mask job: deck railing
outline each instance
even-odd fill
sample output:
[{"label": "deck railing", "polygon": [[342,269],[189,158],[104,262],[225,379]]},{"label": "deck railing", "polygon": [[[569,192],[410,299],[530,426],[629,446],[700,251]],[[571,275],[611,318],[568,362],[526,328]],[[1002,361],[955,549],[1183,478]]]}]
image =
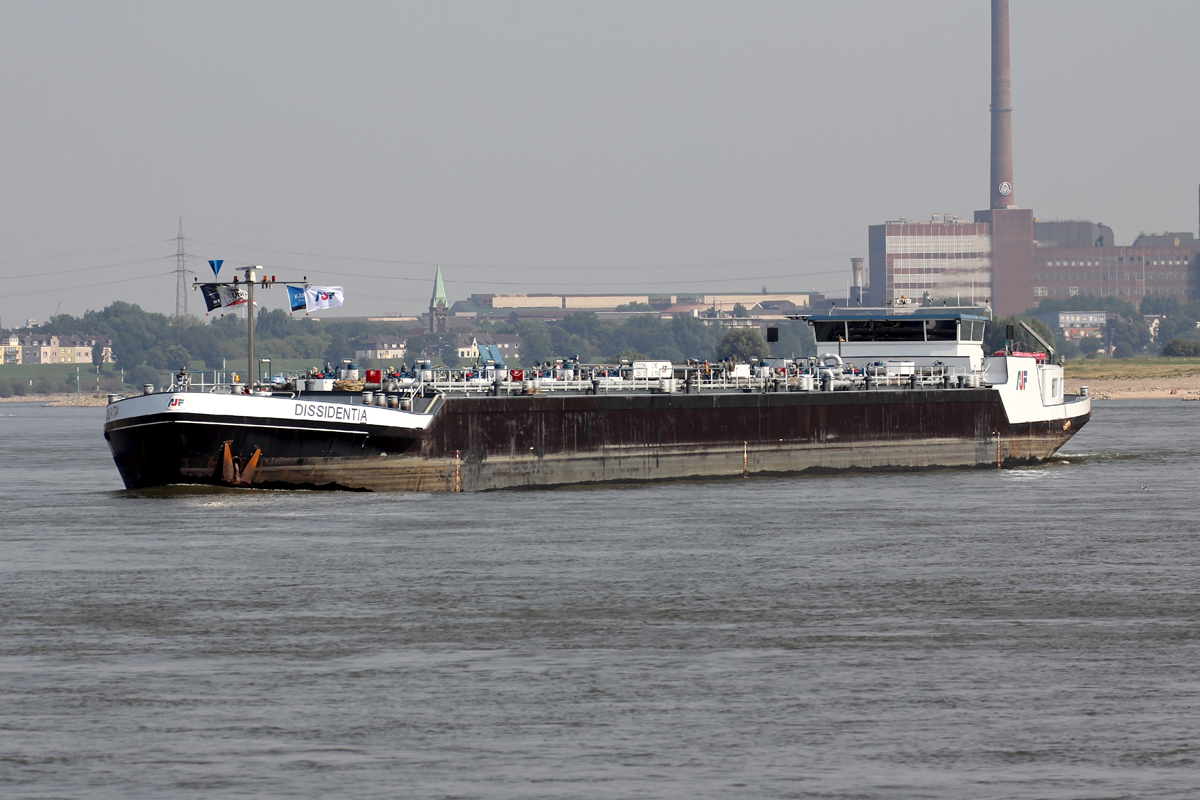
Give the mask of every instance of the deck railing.
[{"label": "deck railing", "polygon": [[[670,377],[632,377],[632,370],[609,367],[580,366],[567,369],[525,369],[515,381],[508,370],[462,370],[436,369],[419,371],[415,377],[386,378],[379,384],[341,383],[336,387],[352,395],[364,390],[412,401],[430,392],[450,394],[612,393],[617,392],[683,393],[723,391],[784,391],[883,387],[918,388],[978,385],[980,374],[949,365],[894,366],[868,365],[864,368],[827,366],[813,360],[785,368],[757,367],[748,371],[745,364],[733,369],[720,365],[676,367]],[[219,370],[176,374],[160,391],[225,393],[246,391],[249,385],[231,378],[239,373]],[[283,385],[257,384],[252,389],[280,393],[295,392],[296,375]]]}]

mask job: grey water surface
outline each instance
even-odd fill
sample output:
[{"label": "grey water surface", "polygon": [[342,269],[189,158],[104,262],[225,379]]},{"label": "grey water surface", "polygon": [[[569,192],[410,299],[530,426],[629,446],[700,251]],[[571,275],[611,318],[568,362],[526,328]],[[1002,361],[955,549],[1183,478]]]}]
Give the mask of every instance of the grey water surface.
[{"label": "grey water surface", "polygon": [[1029,469],[877,474],[438,496],[188,490],[138,494],[124,491],[100,434],[104,410],[0,404],[0,795],[6,798],[383,797],[474,798],[962,798],[1184,798],[1200,794],[1200,525],[1197,521],[1200,402],[1099,402],[1092,421],[1051,464]]}]

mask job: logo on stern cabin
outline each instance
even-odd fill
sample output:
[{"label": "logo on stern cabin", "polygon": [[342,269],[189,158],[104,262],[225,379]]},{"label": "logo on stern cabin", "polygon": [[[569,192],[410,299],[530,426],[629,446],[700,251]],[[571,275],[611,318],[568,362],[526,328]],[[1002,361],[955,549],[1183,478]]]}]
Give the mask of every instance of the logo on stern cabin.
[{"label": "logo on stern cabin", "polygon": [[181,410],[187,407],[188,401],[186,397],[176,395],[170,398],[167,404],[167,410],[172,411],[176,411]]},{"label": "logo on stern cabin", "polygon": [[1028,372],[1029,371],[1023,370],[1017,372],[1016,389],[1019,390],[1024,390],[1026,387]]}]

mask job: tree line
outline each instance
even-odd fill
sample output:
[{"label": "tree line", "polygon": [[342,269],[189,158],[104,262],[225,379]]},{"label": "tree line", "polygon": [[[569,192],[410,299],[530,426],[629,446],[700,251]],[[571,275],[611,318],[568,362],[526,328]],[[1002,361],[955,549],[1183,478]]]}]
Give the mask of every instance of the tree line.
[{"label": "tree line", "polygon": [[[664,320],[654,313],[637,314],[617,322],[590,312],[577,312],[556,323],[537,320],[482,321],[472,328],[455,328],[445,334],[399,332],[394,324],[292,316],[280,309],[260,310],[256,320],[256,354],[264,357],[335,364],[351,356],[366,337],[380,334],[405,337],[409,362],[423,353],[447,366],[459,366],[455,339],[460,334],[514,333],[522,336],[522,364],[577,356],[586,363],[611,362],[621,358],[668,360],[774,357],[804,357],[818,354],[811,328],[802,321],[780,321],[778,342],[768,345],[757,328],[710,325],[687,314]],[[102,387],[111,391],[119,385],[116,375],[123,370],[125,385],[160,384],[172,370],[199,361],[208,369],[241,368],[245,358],[245,321],[229,314],[209,321],[192,317],[180,320],[118,300],[99,311],[89,311],[78,318],[68,314],[55,315],[38,333],[106,336],[111,342],[116,363],[102,365]],[[989,353],[1003,348],[1006,326],[1023,318],[1068,359],[1105,349],[1120,358],[1153,350],[1153,342],[1142,314],[1163,314],[1158,339],[1165,355],[1200,355],[1200,301],[1184,302],[1175,297],[1149,296],[1140,307],[1116,298],[1078,297],[1046,300],[1020,315],[996,320],[987,327],[985,347]],[[1080,343],[1067,341],[1059,328],[1047,325],[1036,317],[1071,310],[1108,312],[1104,342],[1095,336]],[[42,376],[34,379],[34,386],[7,379],[0,370],[0,396],[25,391],[74,391],[73,383]]]},{"label": "tree line", "polygon": [[[1059,326],[1054,326],[1059,352],[1067,358],[1086,356],[1102,351],[1118,358],[1124,358],[1156,351],[1154,339],[1143,315],[1167,313],[1163,309],[1172,309],[1167,320],[1172,320],[1165,330],[1173,330],[1175,308],[1170,301],[1178,302],[1176,298],[1164,296],[1147,296],[1142,301],[1140,310],[1133,303],[1113,297],[1092,297],[1077,296],[1061,299],[1046,299],[1020,316],[1029,319],[1065,311],[1106,312],[1107,321],[1103,337],[1085,337],[1079,343],[1065,339]],[[1160,325],[1158,342],[1165,341],[1164,328]],[[993,326],[993,332],[1003,321],[998,320]]]},{"label": "tree line", "polygon": [[[816,350],[811,331],[804,322],[790,321],[780,324],[780,341],[769,347],[756,328],[726,328],[720,325],[707,326],[689,315],[663,321],[657,314],[638,314],[620,322],[605,320],[592,313],[578,313],[554,323],[532,320],[480,324],[470,328],[456,328],[445,334],[412,334],[389,323],[295,317],[280,309],[261,309],[255,323],[255,355],[276,360],[309,360],[316,366],[352,357],[365,339],[377,334],[405,337],[408,362],[424,353],[447,366],[459,366],[455,340],[460,334],[517,333],[523,338],[521,361],[526,364],[561,357],[600,362],[622,358],[674,360],[812,355]],[[35,331],[41,335],[98,335],[110,339],[115,363],[100,364],[103,390],[114,391],[121,385],[161,384],[172,371],[201,362],[206,369],[240,371],[246,356],[246,323],[232,314],[208,320],[191,317],[182,320],[145,310],[138,305],[117,301],[99,311],[89,311],[78,317],[61,313]],[[74,381],[60,381],[48,375],[33,378],[34,385],[6,378],[0,368],[0,396],[28,392],[74,391]],[[100,360],[100,348],[95,348],[94,359]]]}]

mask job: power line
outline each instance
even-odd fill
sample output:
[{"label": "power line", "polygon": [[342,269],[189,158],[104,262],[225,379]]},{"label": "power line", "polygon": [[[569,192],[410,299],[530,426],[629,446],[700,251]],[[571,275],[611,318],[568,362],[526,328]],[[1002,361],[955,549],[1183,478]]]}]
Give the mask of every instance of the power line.
[{"label": "power line", "polygon": [[88,255],[132,249],[148,246],[154,244],[161,244],[163,240],[156,240],[156,241],[126,246],[63,254],[23,258],[0,260],[0,264],[6,264],[17,263],[65,258],[82,255]]},{"label": "power line", "polygon": [[110,285],[143,280],[147,278],[157,277],[161,275],[171,275],[175,274],[174,270],[169,272],[146,276],[141,276],[130,278],[84,285],[67,287],[56,287],[52,288],[19,293],[7,293],[5,297],[17,297],[56,292],[64,292]]},{"label": "power line", "polygon": [[[594,271],[626,269],[635,270],[676,268],[683,269],[741,266],[753,264],[783,263],[797,261],[808,261],[853,256],[856,252],[779,257],[774,258],[725,261],[654,264],[582,266],[573,267],[511,264],[477,264],[441,261],[441,265],[465,269],[499,269],[552,270],[561,271],[569,269]],[[200,240],[195,241],[205,244],[245,250],[337,260],[410,266],[436,266],[437,261],[416,261],[362,257],[282,250]]]},{"label": "power line", "polygon": [[4,280],[14,280],[28,278],[41,277],[97,270],[123,266],[128,266],[164,260],[165,256],[156,257],[130,262],[117,262],[108,264],[89,267],[85,267],[54,271],[33,273],[11,276],[5,276]]},{"label": "power line", "polygon": [[[686,283],[727,283],[783,279],[801,279],[819,275],[840,274],[846,270],[838,269],[799,274],[795,273],[708,279],[686,279]],[[542,286],[570,287],[575,286],[654,286],[674,282],[670,280],[657,280],[634,282],[626,281],[604,282],[542,282]],[[348,277],[428,283],[428,278],[418,278],[403,276],[374,275],[307,268],[310,273]],[[480,284],[506,286],[528,286],[530,282],[494,281],[486,280],[446,280],[445,283],[468,284]],[[281,265],[263,265],[278,269],[284,269]]]}]

